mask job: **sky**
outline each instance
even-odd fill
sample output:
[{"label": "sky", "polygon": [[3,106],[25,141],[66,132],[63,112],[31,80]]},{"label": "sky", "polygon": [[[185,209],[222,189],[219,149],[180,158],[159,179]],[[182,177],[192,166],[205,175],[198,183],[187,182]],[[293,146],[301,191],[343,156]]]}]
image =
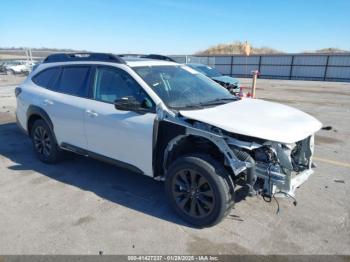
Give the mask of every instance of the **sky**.
[{"label": "sky", "polygon": [[0,0],[0,47],[20,47],[37,48],[41,47],[58,48],[67,48],[100,52],[131,53],[191,54],[217,44],[238,41],[246,41],[257,47],[266,46],[286,52],[297,52],[314,50],[329,47],[333,47],[350,50],[350,0],[240,0],[80,0]]}]

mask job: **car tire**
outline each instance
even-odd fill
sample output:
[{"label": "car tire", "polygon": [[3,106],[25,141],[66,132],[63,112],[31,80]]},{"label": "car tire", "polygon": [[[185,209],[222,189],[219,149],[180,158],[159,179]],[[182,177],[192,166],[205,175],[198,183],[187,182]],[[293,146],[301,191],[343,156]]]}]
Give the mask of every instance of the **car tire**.
[{"label": "car tire", "polygon": [[45,121],[41,119],[35,121],[30,131],[32,141],[35,153],[40,160],[45,163],[52,164],[56,163],[61,160],[62,152],[57,143],[53,133]]},{"label": "car tire", "polygon": [[168,200],[173,208],[181,218],[190,224],[198,228],[214,226],[222,220],[230,211],[234,204],[234,185],[232,180],[223,166],[211,157],[206,155],[188,155],[178,159],[170,165],[166,176],[165,185],[165,189]]}]

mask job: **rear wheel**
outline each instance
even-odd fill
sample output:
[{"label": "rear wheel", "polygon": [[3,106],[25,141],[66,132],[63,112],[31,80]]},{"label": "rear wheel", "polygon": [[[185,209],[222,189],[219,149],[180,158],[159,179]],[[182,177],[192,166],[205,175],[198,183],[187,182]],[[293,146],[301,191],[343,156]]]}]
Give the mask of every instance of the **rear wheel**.
[{"label": "rear wheel", "polygon": [[61,151],[59,148],[55,138],[49,127],[44,120],[40,119],[35,121],[31,130],[31,136],[35,152],[38,158],[43,162],[52,164],[58,162],[61,157]]},{"label": "rear wheel", "polygon": [[228,214],[234,203],[233,186],[232,181],[225,171],[221,164],[210,157],[202,155],[190,155],[178,159],[171,165],[167,174],[165,185],[166,193],[172,206],[182,219],[197,227],[201,227],[212,226],[218,223]]}]

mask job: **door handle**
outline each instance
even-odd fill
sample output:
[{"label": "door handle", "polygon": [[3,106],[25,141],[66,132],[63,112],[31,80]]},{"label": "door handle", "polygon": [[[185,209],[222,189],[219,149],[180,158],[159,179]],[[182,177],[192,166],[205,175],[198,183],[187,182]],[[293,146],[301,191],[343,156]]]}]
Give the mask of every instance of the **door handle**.
[{"label": "door handle", "polygon": [[98,115],[99,114],[92,110],[86,110],[87,115],[91,117],[97,117]]},{"label": "door handle", "polygon": [[55,104],[50,100],[46,99],[43,101],[43,104],[46,106]]}]

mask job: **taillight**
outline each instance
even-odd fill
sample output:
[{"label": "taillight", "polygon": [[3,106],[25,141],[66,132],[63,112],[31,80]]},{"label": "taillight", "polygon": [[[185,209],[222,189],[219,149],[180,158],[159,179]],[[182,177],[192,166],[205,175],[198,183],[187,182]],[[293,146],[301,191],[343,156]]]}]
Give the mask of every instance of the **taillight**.
[{"label": "taillight", "polygon": [[23,90],[19,87],[16,87],[15,90],[15,96],[18,97],[22,91]]}]

